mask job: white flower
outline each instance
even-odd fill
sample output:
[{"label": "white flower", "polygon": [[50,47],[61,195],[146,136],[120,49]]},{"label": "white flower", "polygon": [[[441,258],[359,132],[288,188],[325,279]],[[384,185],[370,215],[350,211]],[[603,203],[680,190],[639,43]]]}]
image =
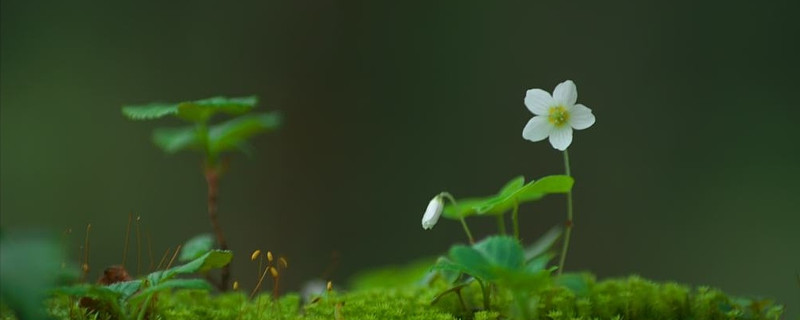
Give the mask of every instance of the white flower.
[{"label": "white flower", "polygon": [[531,89],[526,92],[524,103],[529,110],[535,115],[524,127],[522,135],[524,139],[536,142],[549,137],[549,141],[554,148],[562,151],[566,150],[572,141],[572,129],[580,130],[588,128],[595,123],[595,117],[589,108],[581,104],[576,104],[577,98],[577,90],[573,81],[567,80],[557,85],[552,96],[547,92],[541,89]]},{"label": "white flower", "polygon": [[422,219],[422,226],[424,230],[432,229],[437,222],[441,215],[444,207],[444,201],[442,195],[437,195],[430,201],[426,209]]}]

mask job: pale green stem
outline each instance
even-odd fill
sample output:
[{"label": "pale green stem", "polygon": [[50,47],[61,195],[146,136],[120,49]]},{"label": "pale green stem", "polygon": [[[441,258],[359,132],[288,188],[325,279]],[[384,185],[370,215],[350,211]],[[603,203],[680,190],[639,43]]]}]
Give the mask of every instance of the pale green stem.
[{"label": "pale green stem", "polygon": [[507,231],[506,230],[506,226],[504,218],[504,214],[500,214],[502,215],[498,215],[497,218],[498,230],[501,235],[506,235]]},{"label": "pale green stem", "polygon": [[[463,216],[460,216],[459,219],[466,234],[469,240],[470,244],[474,244],[474,239],[470,230]],[[456,201],[452,195],[446,192],[441,192],[440,195],[448,200],[453,204],[454,210],[458,213],[459,209]]]},{"label": "pale green stem", "polygon": [[[573,223],[573,212],[572,193],[571,189],[567,194],[567,220],[565,224],[566,227],[566,231],[563,245],[557,274],[560,276],[563,272],[568,249],[570,240]],[[566,175],[571,177],[570,165],[568,151],[564,149],[564,157],[565,171]]]},{"label": "pale green stem", "polygon": [[514,236],[518,241],[520,238],[519,217],[518,219],[519,207],[518,202],[515,198],[512,214],[512,218],[514,231]]},{"label": "pale green stem", "polygon": [[490,310],[490,299],[488,289],[487,291],[488,283],[484,285],[483,281],[478,278],[475,278],[479,284],[481,288],[481,291],[483,295],[484,308],[488,311]]}]

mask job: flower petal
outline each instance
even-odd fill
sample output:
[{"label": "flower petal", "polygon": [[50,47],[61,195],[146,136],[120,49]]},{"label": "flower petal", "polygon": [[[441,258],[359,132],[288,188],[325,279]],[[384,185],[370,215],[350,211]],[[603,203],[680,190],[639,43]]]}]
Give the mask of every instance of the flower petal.
[{"label": "flower petal", "polygon": [[566,150],[572,142],[572,128],[568,126],[561,126],[563,127],[557,128],[550,133],[549,140],[552,146],[556,149],[562,151]]},{"label": "flower petal", "polygon": [[523,130],[522,134],[523,138],[530,141],[535,142],[543,140],[548,137],[548,136],[554,127],[548,120],[546,116],[535,116],[527,123]]},{"label": "flower petal", "polygon": [[548,108],[556,104],[555,100],[551,96],[549,93],[541,89],[531,89],[526,92],[524,103],[531,112],[536,115],[544,115],[548,113]]},{"label": "flower petal", "polygon": [[577,99],[577,90],[576,86],[572,80],[567,80],[557,85],[553,92],[553,97],[556,102],[563,104],[567,107],[571,107],[576,103]]},{"label": "flower petal", "polygon": [[595,117],[592,113],[591,109],[581,104],[577,104],[570,109],[570,117],[569,123],[571,127],[577,130],[585,129],[591,126],[595,123]]}]

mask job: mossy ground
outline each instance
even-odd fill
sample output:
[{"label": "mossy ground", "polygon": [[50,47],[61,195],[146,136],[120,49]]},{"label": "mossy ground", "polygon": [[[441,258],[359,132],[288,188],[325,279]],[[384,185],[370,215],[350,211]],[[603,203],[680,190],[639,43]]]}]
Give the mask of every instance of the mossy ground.
[{"label": "mossy ground", "polygon": [[[298,320],[387,319],[420,319],[440,320],[463,319],[509,319],[508,306],[510,299],[501,291],[495,291],[491,311],[482,310],[481,297],[477,286],[468,287],[462,292],[467,309],[462,307],[455,295],[448,295],[432,306],[432,299],[447,286],[443,282],[430,285],[395,285],[391,279],[382,285],[375,282],[377,273],[356,281],[354,290],[347,292],[331,292],[323,295],[314,302],[303,302],[297,294],[285,294],[277,302],[265,293],[252,301],[243,292],[217,294],[196,290],[182,290],[159,295],[153,319],[222,319],[239,320],[272,319]],[[538,301],[536,319],[566,320],[575,319],[691,319],[695,320],[716,319],[781,319],[782,307],[768,302],[732,298],[717,290],[704,287],[694,289],[675,283],[657,283],[635,276],[596,282],[588,275],[587,287],[577,290],[558,286],[547,290]],[[88,313],[67,297],[58,297],[50,302],[50,313],[57,319],[112,319],[107,315]],[[2,320],[15,319],[5,311]]]}]

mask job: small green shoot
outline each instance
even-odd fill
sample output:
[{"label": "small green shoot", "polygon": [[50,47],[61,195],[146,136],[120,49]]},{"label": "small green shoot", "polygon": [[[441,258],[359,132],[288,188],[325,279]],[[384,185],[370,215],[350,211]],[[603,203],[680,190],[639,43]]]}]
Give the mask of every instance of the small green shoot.
[{"label": "small green shoot", "polygon": [[213,247],[214,240],[212,235],[208,234],[201,234],[194,237],[189,240],[183,245],[178,258],[179,261],[184,262],[194,260],[202,256],[211,250]]},{"label": "small green shoot", "polygon": [[[256,135],[274,130],[280,126],[281,116],[276,112],[255,114],[248,113],[256,106],[258,99],[254,96],[232,98],[220,97],[174,103],[154,103],[138,106],[122,106],[122,114],[132,120],[150,120],[173,116],[191,123],[190,126],[174,128],[160,128],[153,130],[153,142],[166,153],[170,154],[186,150],[202,153],[204,158],[204,172],[208,188],[208,215],[214,230],[218,247],[224,250],[229,247],[217,218],[218,208],[219,179],[227,168],[227,164],[219,160],[222,153],[233,151],[248,153],[251,149],[248,140]],[[222,271],[221,280],[219,284],[220,290],[227,290],[230,277],[230,269],[227,265]],[[224,114],[237,117],[213,125],[209,123],[214,116],[219,114]]]}]

